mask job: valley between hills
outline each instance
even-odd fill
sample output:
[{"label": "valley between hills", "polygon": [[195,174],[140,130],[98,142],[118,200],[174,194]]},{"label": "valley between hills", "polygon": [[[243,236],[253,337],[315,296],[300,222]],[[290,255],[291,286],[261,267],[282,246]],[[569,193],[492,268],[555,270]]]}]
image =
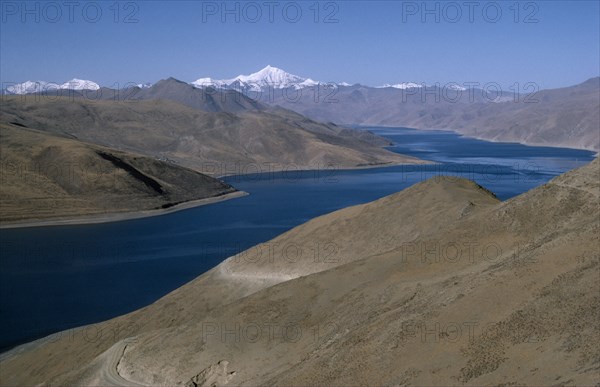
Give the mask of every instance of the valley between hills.
[{"label": "valley between hills", "polygon": [[600,387],[600,1],[126,1],[0,1],[0,387],[267,387]]},{"label": "valley between hills", "polygon": [[[385,150],[391,142],[365,130],[353,129],[353,125],[403,126],[425,129],[439,128],[451,129],[468,136],[496,141],[513,141],[532,145],[563,146],[598,151],[600,142],[600,78],[593,78],[579,85],[535,93],[535,97],[524,95],[490,95],[490,91],[453,89],[454,94],[438,86],[407,84],[378,87],[343,84],[335,85],[335,101],[315,103],[313,93],[324,92],[320,83],[268,66],[258,72],[230,80],[200,79],[189,84],[170,77],[150,86],[118,90],[103,88],[92,82],[79,80],[77,84],[94,86],[95,90],[41,89],[41,84],[28,84],[12,89],[22,95],[3,95],[0,116],[2,127],[2,177],[0,218],[5,227],[8,223],[30,225],[51,219],[63,221],[76,216],[83,221],[99,221],[138,216],[135,212],[156,210],[218,196],[222,199],[242,195],[225,192],[223,183],[207,178],[279,171],[352,169],[407,164],[425,164],[429,162]],[[181,170],[182,176],[192,171],[202,174],[207,185],[197,189],[174,181],[161,193],[139,177],[145,175],[156,181],[161,180],[150,171],[130,172],[137,167],[118,165],[104,157],[104,161],[93,161],[101,155],[80,153],[66,158],[64,148],[50,143],[68,141],[80,149],[97,146],[135,158],[143,156],[161,169]],[[111,186],[92,176],[100,170],[112,179]],[[32,141],[35,136],[37,146],[22,153],[21,141]],[[291,89],[298,98],[286,97]],[[115,199],[120,195],[130,195],[122,201]]]},{"label": "valley between hills", "polygon": [[[465,178],[431,178],[380,199],[318,216],[268,241],[234,255],[146,307],[112,319],[58,333],[12,349],[0,355],[0,385],[178,385],[182,386],[269,385],[592,385],[598,382],[600,329],[599,321],[600,163],[599,158],[503,202],[487,188]],[[396,121],[390,117],[364,115],[344,102],[345,113],[303,110],[301,103],[294,106],[271,105],[228,89],[204,89],[170,78],[138,90],[137,98],[125,101],[85,98],[84,92],[45,94],[3,95],[0,119],[2,176],[0,217],[3,226],[64,224],[107,221],[154,215],[245,195],[219,178],[225,175],[292,169],[354,169],[408,164],[421,166],[432,162],[386,150],[389,140],[367,131],[346,126],[340,122],[383,124]],[[545,105],[512,110],[499,104],[474,107],[408,105],[402,117],[415,126],[464,128],[464,133],[480,136],[469,128],[484,127],[490,130],[480,137],[505,138],[486,123],[494,117],[537,123],[543,109],[553,110],[553,93],[548,94]],[[550,118],[523,137],[523,128],[511,126],[509,130],[521,142],[571,146],[598,150],[593,128],[598,119],[590,83],[573,95],[591,100],[579,116],[558,115],[585,132],[580,142],[571,131],[564,135],[562,118]],[[285,246],[323,246],[318,255],[287,256]],[[375,91],[353,87],[346,98],[358,100]],[[448,110],[443,119],[437,109]]]}]

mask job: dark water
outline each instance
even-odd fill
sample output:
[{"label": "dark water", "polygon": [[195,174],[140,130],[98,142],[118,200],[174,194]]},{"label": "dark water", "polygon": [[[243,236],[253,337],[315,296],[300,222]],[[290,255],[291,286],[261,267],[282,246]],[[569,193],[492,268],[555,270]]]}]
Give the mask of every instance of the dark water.
[{"label": "dark water", "polygon": [[545,182],[561,173],[591,161],[594,156],[592,152],[560,148],[529,147],[516,144],[486,142],[462,137],[450,132],[428,132],[405,129],[373,129],[396,143],[392,150],[441,163],[429,166],[404,166],[348,171],[342,171],[329,167],[316,172],[294,171],[228,177],[226,180],[241,190],[249,192],[251,196],[156,217],[104,224],[0,230],[0,348],[6,348],[62,330],[110,318],[137,309],[150,303],[216,265],[225,258],[256,244],[267,240],[313,217],[344,207],[377,199],[430,177],[446,175],[470,178],[492,190],[500,199],[507,199]]}]

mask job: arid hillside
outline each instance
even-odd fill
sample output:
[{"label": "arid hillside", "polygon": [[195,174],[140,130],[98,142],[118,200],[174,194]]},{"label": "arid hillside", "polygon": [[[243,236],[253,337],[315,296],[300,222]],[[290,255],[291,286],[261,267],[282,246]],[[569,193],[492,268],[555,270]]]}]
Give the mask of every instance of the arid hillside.
[{"label": "arid hillside", "polygon": [[1,164],[0,203],[0,222],[8,222],[76,218],[83,216],[122,213],[147,210],[159,210],[171,208],[181,203],[233,194],[236,189],[216,179],[186,168],[149,157],[82,142],[75,139],[10,124],[0,123],[0,160]]},{"label": "arid hillside", "polygon": [[171,100],[141,100],[116,101],[35,95],[20,96],[5,96],[0,111],[0,122],[9,123],[77,139],[124,151],[134,152],[184,166],[214,176],[286,170],[359,168],[370,166],[425,162],[415,158],[394,153],[382,148],[382,138],[365,132],[319,123],[285,109],[206,112]]},{"label": "arid hillside", "polygon": [[467,179],[436,177],[374,202],[344,209],[315,219],[293,229],[278,238],[233,257],[146,308],[112,320],[46,339],[2,355],[2,384],[54,384],[193,385],[514,385],[597,384],[600,353],[596,344],[600,339],[598,271],[599,267],[600,163],[596,161],[558,177],[546,184],[502,203],[489,192]]}]

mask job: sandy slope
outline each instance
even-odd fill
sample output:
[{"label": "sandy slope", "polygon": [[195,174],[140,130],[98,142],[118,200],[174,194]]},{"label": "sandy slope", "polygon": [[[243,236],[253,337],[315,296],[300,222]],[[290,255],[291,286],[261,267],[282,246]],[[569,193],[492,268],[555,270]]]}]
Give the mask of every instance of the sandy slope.
[{"label": "sandy slope", "polygon": [[[304,246],[307,251],[323,244],[336,246],[336,250],[293,257],[277,250],[265,260],[255,253],[234,257],[146,308],[4,356],[0,363],[2,384],[50,381],[54,384],[90,381],[114,367],[120,378],[141,384],[166,385],[193,383],[244,385],[428,385],[567,384],[588,385],[597,383],[600,368],[599,285],[599,160],[556,178],[549,183],[505,202],[499,202],[489,193],[471,182],[453,178],[427,180],[399,193],[368,204],[344,209],[308,222],[271,241],[271,245]],[[130,338],[118,365],[106,351],[125,338]]]}]

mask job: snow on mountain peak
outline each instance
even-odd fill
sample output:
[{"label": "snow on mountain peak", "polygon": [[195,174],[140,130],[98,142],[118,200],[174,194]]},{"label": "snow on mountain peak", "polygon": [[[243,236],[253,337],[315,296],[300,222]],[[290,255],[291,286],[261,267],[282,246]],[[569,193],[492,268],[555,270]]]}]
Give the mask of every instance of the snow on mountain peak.
[{"label": "snow on mountain peak", "polygon": [[43,81],[28,81],[18,84],[6,87],[6,91],[10,94],[16,94],[20,95],[25,94],[45,92],[49,91],[62,89],[73,90],[97,90],[101,87],[96,83],[91,81],[75,78],[71,80],[61,84]]},{"label": "snow on mountain peak", "polygon": [[254,73],[247,75],[240,75],[232,79],[219,80],[210,78],[201,78],[191,83],[196,87],[207,87],[209,86],[223,88],[238,88],[256,91],[260,91],[261,89],[270,87],[280,89],[293,87],[297,89],[316,85],[320,83],[309,78],[305,78],[291,74],[279,68],[269,65]]},{"label": "snow on mountain peak", "polygon": [[381,86],[376,87],[379,88],[388,88],[405,89],[416,88],[420,88],[424,86],[424,84],[419,84],[411,82],[402,82],[404,83],[392,84],[385,84]]},{"label": "snow on mountain peak", "polygon": [[48,82],[42,81],[27,81],[22,83],[6,87],[6,91],[11,94],[26,94],[40,92],[44,90],[48,84]]},{"label": "snow on mountain peak", "polygon": [[450,83],[445,86],[446,87],[452,90],[463,91],[468,90],[464,87],[459,85],[460,84],[454,83]]},{"label": "snow on mountain peak", "polygon": [[228,80],[218,80],[208,77],[204,78],[201,78],[191,83],[191,85],[192,85],[199,88],[208,87],[216,87],[220,88],[222,87],[226,87],[229,85]]},{"label": "snow on mountain peak", "polygon": [[101,87],[97,83],[87,80],[85,80],[74,78],[73,79],[60,85],[60,89],[83,90],[97,90]]},{"label": "snow on mountain peak", "polygon": [[306,78],[303,78],[296,75],[290,74],[281,69],[269,65],[257,72],[246,76],[242,75],[238,76],[235,80],[254,86],[264,87],[271,86],[277,88],[284,88],[296,85],[306,81]]}]

